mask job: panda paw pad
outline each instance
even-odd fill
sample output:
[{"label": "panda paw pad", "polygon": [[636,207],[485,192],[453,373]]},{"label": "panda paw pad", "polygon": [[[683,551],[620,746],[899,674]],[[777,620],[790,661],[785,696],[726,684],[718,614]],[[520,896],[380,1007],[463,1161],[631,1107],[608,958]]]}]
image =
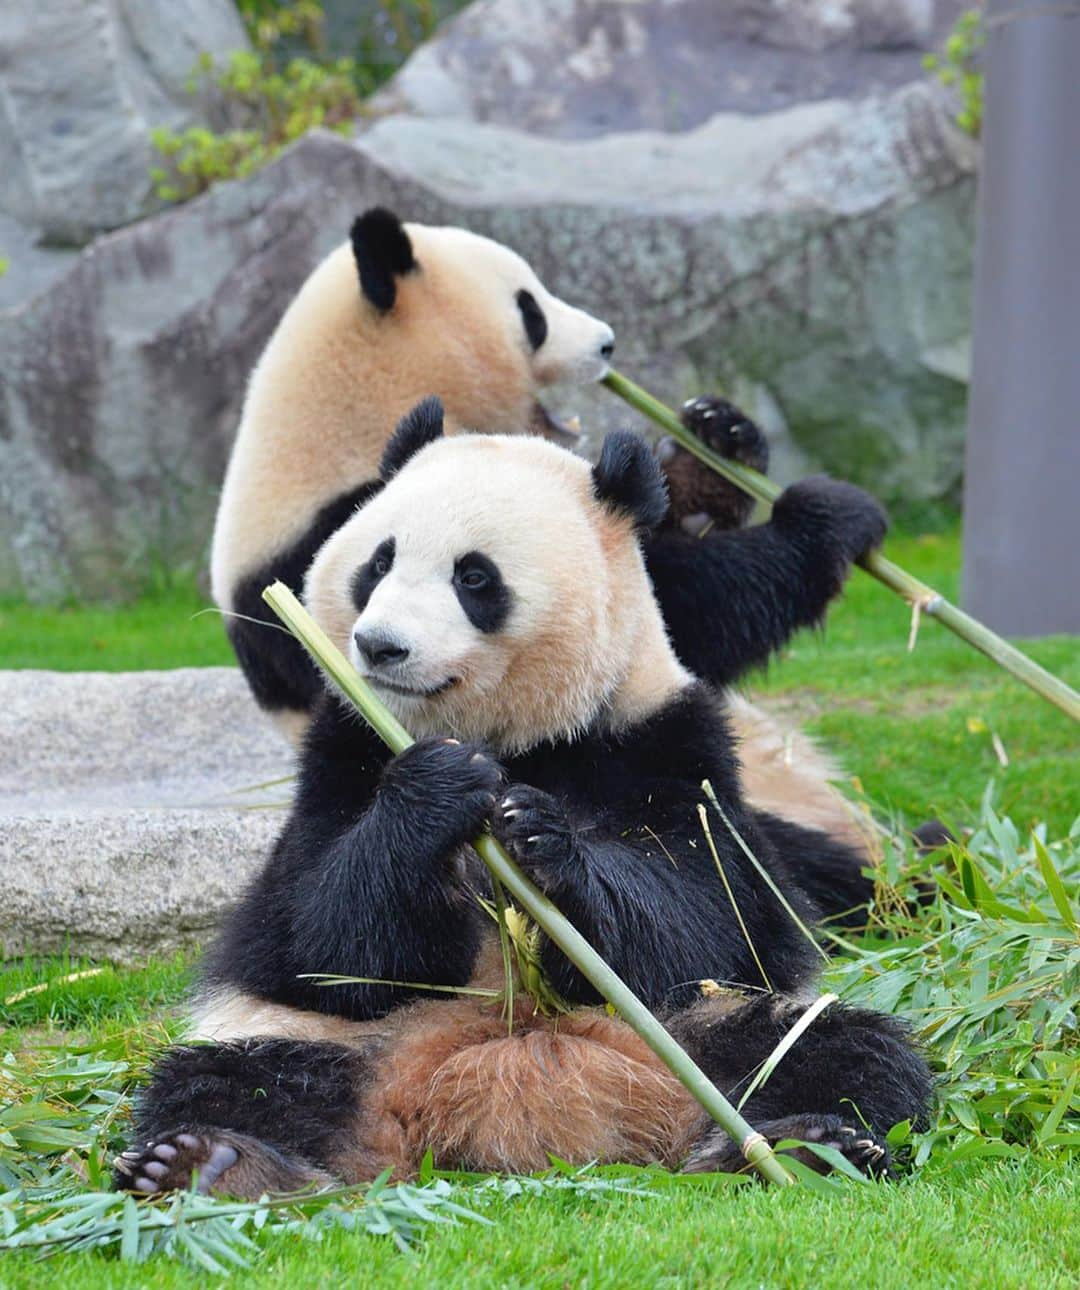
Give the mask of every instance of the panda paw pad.
[{"label": "panda paw pad", "polygon": [[154,1139],[141,1146],[124,1151],[114,1159],[114,1176],[117,1189],[149,1196],[176,1190],[187,1190],[195,1180],[195,1190],[205,1195],[240,1158],[235,1147],[208,1134],[179,1132]]}]

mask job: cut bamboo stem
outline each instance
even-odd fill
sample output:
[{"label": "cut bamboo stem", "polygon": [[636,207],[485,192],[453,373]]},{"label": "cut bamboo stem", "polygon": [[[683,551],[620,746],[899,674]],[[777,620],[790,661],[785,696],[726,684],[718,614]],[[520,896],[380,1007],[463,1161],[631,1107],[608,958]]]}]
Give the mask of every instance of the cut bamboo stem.
[{"label": "cut bamboo stem", "polygon": [[[485,832],[472,844],[496,880],[540,927],[670,1070],[738,1146],[747,1160],[769,1181],[788,1186],[796,1181],[766,1141],[733,1107],[623,981],[541,891],[525,875],[491,834]],[[263,598],[343,695],[355,706],[393,753],[398,754],[412,744],[412,738],[285,585],[277,581],[263,591]]]},{"label": "cut bamboo stem", "polygon": [[[916,578],[875,550],[858,562],[861,567],[906,600],[915,612],[931,616],[1075,720],[1080,722],[1080,694],[991,630],[948,601],[938,592]],[[758,471],[720,456],[683,425],[674,411],[618,372],[611,371],[603,380],[604,384],[631,406],[657,424],[700,460],[753,497],[768,504],[773,503],[782,491],[779,486]]]}]

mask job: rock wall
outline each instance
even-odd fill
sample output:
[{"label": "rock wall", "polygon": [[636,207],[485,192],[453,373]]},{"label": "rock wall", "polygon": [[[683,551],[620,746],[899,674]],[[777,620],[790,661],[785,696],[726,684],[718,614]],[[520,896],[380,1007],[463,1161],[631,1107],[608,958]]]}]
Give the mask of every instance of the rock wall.
[{"label": "rock wall", "polygon": [[444,25],[374,100],[382,110],[503,125],[553,137],[576,138],[641,129],[679,131],[699,126],[717,112],[763,113],[831,98],[857,99],[891,91],[920,77],[922,53],[937,47],[969,0],[680,0],[474,0],[460,16]]},{"label": "rock wall", "polygon": [[[0,590],[39,597],[116,595],[149,559],[204,564],[215,500],[250,367],[289,299],[320,256],[343,238],[355,213],[377,201],[417,221],[462,223],[507,242],[532,261],[551,289],[614,323],[619,367],[672,400],[722,384],[759,414],[783,447],[789,427],[805,460],[868,484],[887,497],[939,496],[955,486],[960,468],[964,388],[940,358],[966,336],[975,150],[950,124],[949,108],[931,86],[916,83],[880,99],[825,100],[755,117],[722,113],[694,131],[555,140],[468,122],[390,117],[353,139],[314,132],[257,176],[217,186],[198,200],[98,239],[43,294],[0,314]],[[604,391],[573,398],[593,434],[631,417]]]},{"label": "rock wall", "polygon": [[248,45],[244,29],[230,0],[8,0],[0,9],[0,209],[53,242],[83,242],[97,232],[129,223],[146,213],[153,203],[148,172],[154,158],[148,132],[156,125],[183,126],[195,121],[195,103],[184,86],[202,51],[217,56]]}]

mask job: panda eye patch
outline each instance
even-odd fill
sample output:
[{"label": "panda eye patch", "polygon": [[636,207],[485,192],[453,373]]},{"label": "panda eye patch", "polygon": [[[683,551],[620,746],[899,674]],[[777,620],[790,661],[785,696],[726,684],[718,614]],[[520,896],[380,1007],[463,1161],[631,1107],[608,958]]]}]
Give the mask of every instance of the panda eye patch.
[{"label": "panda eye patch", "polygon": [[359,612],[363,611],[375,587],[390,571],[394,562],[396,547],[396,540],[392,537],[385,540],[378,545],[369,560],[358,568],[353,578],[351,591],[353,602]]},{"label": "panda eye patch", "polygon": [[523,289],[518,291],[516,298],[528,340],[533,351],[538,350],[546,340],[548,332],[547,320],[535,297],[528,291]]},{"label": "panda eye patch", "polygon": [[472,625],[482,632],[493,633],[503,625],[511,605],[512,595],[495,563],[480,552],[470,552],[455,561],[453,584],[459,602]]}]

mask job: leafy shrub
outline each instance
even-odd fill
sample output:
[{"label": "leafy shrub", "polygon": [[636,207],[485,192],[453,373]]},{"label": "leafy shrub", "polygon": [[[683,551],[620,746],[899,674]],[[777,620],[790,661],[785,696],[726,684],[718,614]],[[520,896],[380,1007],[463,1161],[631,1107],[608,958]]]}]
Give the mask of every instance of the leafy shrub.
[{"label": "leafy shrub", "polygon": [[955,90],[959,98],[957,125],[976,138],[980,135],[983,112],[984,88],[983,74],[979,67],[979,55],[985,43],[986,35],[981,7],[964,12],[959,16],[940,53],[927,55],[923,61],[924,68],[934,74],[942,84]]},{"label": "leafy shrub", "polygon": [[921,873],[920,881],[934,884],[934,900],[917,908],[889,900],[881,920],[891,940],[869,939],[829,971],[833,988],[847,1000],[908,1017],[916,1025],[941,1082],[937,1122],[914,1143],[916,1164],[949,1165],[970,1156],[1019,1155],[1028,1150],[1052,1153],[1080,1149],[1080,818],[1066,839],[1047,845],[1043,825],[1024,840],[1008,818],[999,818],[986,799],[978,826],[965,844],[950,846],[950,862]]},{"label": "leafy shrub", "polygon": [[[189,79],[188,90],[201,98],[206,122],[179,132],[163,126],[151,131],[151,140],[165,163],[150,170],[156,196],[175,203],[197,195],[218,180],[245,177],[260,168],[308,130],[318,127],[348,132],[351,124],[363,112],[362,99],[373,92],[435,28],[441,18],[460,8],[464,0],[371,0],[357,7],[345,29],[329,38],[325,12],[319,0],[238,0],[238,7],[255,49],[231,53],[223,70],[204,54]],[[348,57],[332,57],[331,46],[352,51]]]},{"label": "leafy shrub", "polygon": [[229,115],[245,122],[245,126],[218,132],[206,126],[195,126],[178,133],[164,127],[151,131],[152,142],[168,164],[151,170],[157,196],[173,203],[193,197],[219,179],[243,177],[258,169],[304,133],[317,126],[347,132],[361,108],[350,59],[322,65],[305,58],[294,58],[279,72],[263,52],[239,51],[232,53],[224,70],[217,70],[210,56],[200,58],[191,89],[217,96]]}]

